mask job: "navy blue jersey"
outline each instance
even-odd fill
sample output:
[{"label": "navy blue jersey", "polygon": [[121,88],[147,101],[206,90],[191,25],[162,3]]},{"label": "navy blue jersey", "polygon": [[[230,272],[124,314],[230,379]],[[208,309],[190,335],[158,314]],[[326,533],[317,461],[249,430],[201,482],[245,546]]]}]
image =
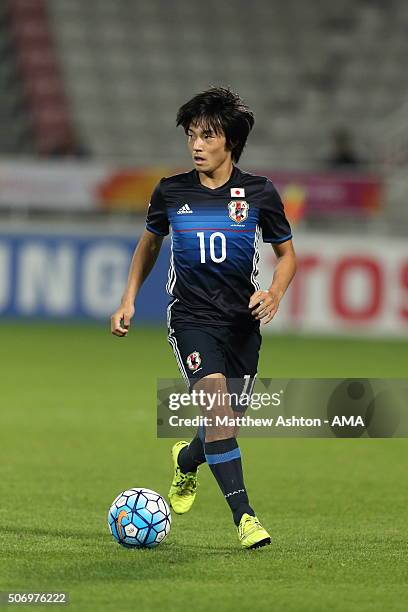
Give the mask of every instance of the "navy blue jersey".
[{"label": "navy blue jersey", "polygon": [[171,226],[172,247],[167,289],[171,297],[168,312],[169,327],[174,323],[250,326],[259,324],[250,313],[248,306],[249,298],[259,287],[257,281],[259,256],[258,241],[261,233],[264,242],[279,244],[292,238],[290,226],[285,216],[282,202],[274,186],[267,178],[246,173],[235,167],[227,184],[214,189],[201,185],[197,171],[193,171],[162,179],[154,191],[148,210],[146,226],[148,230],[161,236],[167,235]]}]

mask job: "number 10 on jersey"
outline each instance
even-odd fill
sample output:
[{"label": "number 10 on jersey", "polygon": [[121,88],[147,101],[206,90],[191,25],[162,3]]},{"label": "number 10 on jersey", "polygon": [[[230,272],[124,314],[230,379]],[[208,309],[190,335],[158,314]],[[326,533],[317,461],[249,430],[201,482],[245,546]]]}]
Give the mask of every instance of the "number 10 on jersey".
[{"label": "number 10 on jersey", "polygon": [[[219,263],[223,262],[226,258],[226,238],[224,234],[220,232],[215,232],[209,235],[209,249],[210,259],[215,263]],[[199,238],[200,254],[200,263],[206,263],[206,245],[205,236],[204,232],[197,232],[197,237]],[[217,245],[218,257],[216,251],[216,240],[217,241]]]}]

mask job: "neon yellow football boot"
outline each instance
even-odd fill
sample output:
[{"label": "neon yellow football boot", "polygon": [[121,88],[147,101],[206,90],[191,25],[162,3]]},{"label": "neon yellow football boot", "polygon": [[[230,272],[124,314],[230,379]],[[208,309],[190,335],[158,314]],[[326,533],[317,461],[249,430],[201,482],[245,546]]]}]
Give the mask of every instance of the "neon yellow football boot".
[{"label": "neon yellow football boot", "polygon": [[178,457],[181,450],[185,447],[189,445],[189,443],[185,441],[178,441],[173,447],[171,452],[174,466],[174,476],[168,495],[170,505],[176,514],[183,514],[189,511],[196,497],[197,481],[197,472],[189,472],[185,474],[182,472],[178,464]]},{"label": "neon yellow football boot", "polygon": [[245,513],[241,518],[238,528],[238,537],[243,548],[248,549],[255,549],[267,545],[271,543],[271,539],[269,534],[262,526],[257,518]]}]

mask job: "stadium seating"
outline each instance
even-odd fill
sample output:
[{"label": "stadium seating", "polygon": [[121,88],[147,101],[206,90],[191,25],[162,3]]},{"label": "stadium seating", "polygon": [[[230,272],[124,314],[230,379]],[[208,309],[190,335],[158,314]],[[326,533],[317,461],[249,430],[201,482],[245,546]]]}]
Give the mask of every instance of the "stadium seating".
[{"label": "stadium seating", "polygon": [[403,76],[408,47],[405,27],[408,11],[401,0],[399,9],[395,11],[395,2],[374,2],[347,0],[337,3],[315,0],[309,3],[287,0],[245,2],[240,0],[209,1],[204,5],[195,1],[175,0],[171,2],[127,0],[116,2],[109,0],[47,0],[76,118],[83,137],[96,155],[133,157],[137,162],[184,160],[182,142],[174,134],[174,117],[177,106],[198,90],[212,83],[229,84],[240,92],[256,110],[257,126],[251,139],[251,162],[267,165],[313,164],[327,156],[331,129],[339,124],[349,126],[364,158],[370,158],[370,128],[375,121],[397,108],[407,94],[407,78]]},{"label": "stadium seating", "polygon": [[10,24],[7,4],[3,2],[0,6],[0,150],[3,154],[30,153],[34,151],[26,106],[19,76],[13,38],[10,31]]}]

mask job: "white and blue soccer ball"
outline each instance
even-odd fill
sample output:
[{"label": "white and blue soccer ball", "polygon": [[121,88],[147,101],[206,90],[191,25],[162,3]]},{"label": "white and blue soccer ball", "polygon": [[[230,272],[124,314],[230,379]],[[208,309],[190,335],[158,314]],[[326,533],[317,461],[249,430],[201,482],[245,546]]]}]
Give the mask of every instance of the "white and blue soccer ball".
[{"label": "white and blue soccer ball", "polygon": [[108,523],[111,534],[120,545],[130,548],[153,548],[162,542],[169,533],[171,525],[171,514],[167,503],[159,493],[145,488],[132,488],[119,494],[113,502],[108,512]]}]

